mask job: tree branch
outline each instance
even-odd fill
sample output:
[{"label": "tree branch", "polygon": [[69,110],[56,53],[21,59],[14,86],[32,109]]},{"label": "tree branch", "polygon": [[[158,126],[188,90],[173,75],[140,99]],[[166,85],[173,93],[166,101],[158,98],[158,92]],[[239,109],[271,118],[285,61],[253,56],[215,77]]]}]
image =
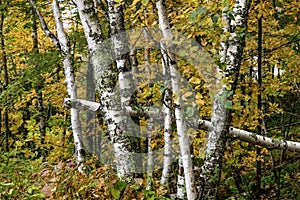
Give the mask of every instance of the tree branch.
[{"label": "tree branch", "polygon": [[[235,137],[239,139],[250,143],[253,144],[259,145],[270,149],[284,149],[297,152],[300,152],[300,143],[286,140],[282,140],[274,138],[271,138],[264,136],[259,135],[252,132],[250,132],[231,127],[229,129],[229,133],[231,137]],[[203,129],[207,130],[213,127],[211,122],[204,120],[199,120],[199,127]]]},{"label": "tree branch", "polygon": [[[300,143],[286,140],[282,140],[268,137],[256,134],[252,132],[241,130],[230,126],[229,131],[230,136],[252,144],[259,145],[271,149],[284,149],[297,152],[300,152]],[[63,105],[64,107],[88,110],[95,112],[101,112],[99,108],[100,108],[100,103],[92,102],[87,100],[77,99],[65,98]],[[147,118],[151,117],[155,119],[163,119],[163,114],[160,110],[140,111],[134,111],[129,107],[125,111],[131,116],[144,116]],[[198,120],[199,129],[207,130],[213,127],[211,122],[206,120]]]},{"label": "tree branch", "polygon": [[58,39],[57,38],[49,29],[46,22],[45,21],[43,17],[39,11],[39,10],[36,5],[34,1],[32,0],[28,0],[28,1],[34,10],[36,14],[39,19],[41,26],[42,29],[46,36],[48,36],[51,40],[54,45],[55,45],[59,52],[61,52],[61,47]]},{"label": "tree branch", "polygon": [[[98,113],[102,113],[101,109],[100,111],[101,104],[99,103],[81,99],[64,98],[63,107],[68,108],[73,108],[77,109],[86,110]],[[145,110],[137,111],[134,110],[130,107],[126,107],[126,111],[125,111],[129,116],[134,117],[145,117],[146,119],[151,118],[159,120],[162,120],[164,116],[163,112],[162,112],[158,109]]]}]

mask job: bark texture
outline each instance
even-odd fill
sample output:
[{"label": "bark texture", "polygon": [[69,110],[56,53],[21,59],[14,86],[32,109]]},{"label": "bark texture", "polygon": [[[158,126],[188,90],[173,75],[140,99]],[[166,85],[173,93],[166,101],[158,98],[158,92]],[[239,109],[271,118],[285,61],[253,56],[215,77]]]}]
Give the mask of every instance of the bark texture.
[{"label": "bark texture", "polygon": [[[55,20],[57,35],[57,37],[49,30],[45,21],[43,17],[36,6],[33,0],[29,0],[29,2],[35,11],[38,17],[42,27],[42,29],[47,36],[49,37],[60,53],[62,59],[67,85],[67,91],[70,98],[75,99],[77,98],[76,88],[72,58],[70,51],[70,47],[68,42],[66,33],[64,31],[63,22],[62,24],[60,9],[57,0],[52,0],[52,8]],[[72,128],[75,147],[76,160],[79,171],[84,172],[84,161],[85,151],[82,144],[81,127],[79,119],[79,114],[77,109],[71,107],[71,124]]]},{"label": "bark texture", "polygon": [[[60,9],[57,0],[52,0],[52,7],[55,20],[57,35],[62,53],[62,58],[67,85],[67,91],[70,98],[77,98],[77,93],[76,89],[74,71],[72,58],[70,50],[70,46],[68,41],[67,36],[64,30]],[[81,127],[79,119],[79,112],[77,109],[71,108],[71,122],[74,140],[75,146],[75,150],[77,166],[79,171],[84,171],[84,160],[85,152],[82,141]]]},{"label": "bark texture", "polygon": [[[285,149],[290,151],[299,152],[300,152],[300,143],[292,141],[276,139],[277,138],[272,138],[256,134],[257,133],[242,130],[230,126],[229,129],[229,134],[231,137],[240,139],[240,140],[248,142],[255,145],[260,145],[267,148],[274,149]],[[100,109],[100,103],[92,102],[86,100],[78,99],[74,99],[66,98],[65,101],[65,106],[73,107],[79,109],[86,109],[95,112],[100,112],[99,107]],[[152,114],[146,113],[139,113],[132,111],[129,110],[130,115],[139,116],[147,116],[158,119],[162,119],[163,115],[159,113],[158,115],[159,111],[152,111],[153,113]],[[199,120],[198,124],[200,129],[208,130],[213,128],[212,122],[205,120]]]},{"label": "bark texture", "polygon": [[[166,184],[169,180],[171,168],[172,160],[172,140],[171,136],[172,132],[172,93],[170,83],[170,69],[167,65],[163,58],[162,64],[163,68],[163,74],[165,79],[164,82],[165,90],[163,94],[163,98],[164,122],[164,161],[161,180],[161,184]],[[162,51],[163,55],[164,54],[166,53]],[[166,57],[166,54],[165,56],[162,57]]]},{"label": "bark texture", "polygon": [[[224,32],[229,32],[230,36],[228,40],[225,44],[222,44],[223,49],[220,53],[222,57],[220,62],[226,66],[223,76],[223,79],[226,83],[221,86],[214,98],[214,101],[211,120],[212,126],[208,131],[208,142],[206,148],[204,165],[202,167],[202,171],[201,175],[202,181],[201,189],[199,199],[217,199],[217,194],[220,177],[220,173],[225,146],[230,124],[230,112],[233,95],[235,91],[236,82],[239,74],[240,65],[245,41],[245,36],[247,29],[247,20],[250,1],[246,0],[236,0],[233,10],[233,15],[234,19],[230,19],[225,12],[222,17],[225,23]],[[220,79],[217,84],[222,84]]]},{"label": "bark texture", "polygon": [[169,20],[167,16],[166,9],[165,0],[156,1],[156,7],[158,12],[159,22],[159,26],[163,36],[165,48],[162,45],[161,50],[166,52],[166,56],[162,58],[166,61],[166,66],[170,68],[171,80],[172,90],[177,96],[174,101],[175,117],[177,130],[179,141],[181,155],[184,171],[186,191],[187,193],[187,198],[190,200],[196,199],[196,190],[194,182],[194,176],[191,157],[189,139],[186,132],[186,125],[184,119],[183,120],[182,101],[180,91],[183,88],[180,88],[180,80],[177,71],[178,66],[177,61],[176,55],[174,50],[174,46],[171,41],[173,37],[173,35],[171,31],[170,26]]},{"label": "bark texture", "polygon": [[[133,147],[128,144],[128,134],[126,135],[124,127],[126,127],[126,119],[123,112],[122,104],[128,100],[126,97],[120,100],[120,94],[115,92],[118,79],[118,70],[126,70],[121,67],[117,70],[112,66],[114,62],[113,56],[114,52],[110,47],[110,40],[103,40],[104,38],[102,34],[100,23],[95,12],[93,0],[75,0],[88,45],[88,47],[90,54],[90,63],[93,67],[94,73],[95,85],[100,97],[100,108],[105,118],[109,134],[114,147],[115,160],[118,176],[125,181],[130,181],[134,166],[133,166],[127,161],[132,160],[127,150]],[[117,65],[121,66],[125,64],[122,54],[117,54],[116,57]],[[111,1],[108,6],[111,7]],[[120,53],[124,53],[122,49]],[[114,28],[118,30],[118,27]]]},{"label": "bark texture", "polygon": [[[134,169],[134,168],[139,166],[138,162],[142,161],[137,154],[135,159],[130,155],[130,151],[133,152],[138,145],[137,138],[138,134],[138,130],[134,128],[134,125],[131,117],[124,115],[126,114],[125,109],[130,103],[131,95],[134,89],[133,81],[132,70],[130,63],[130,55],[129,44],[126,36],[122,6],[115,6],[115,0],[108,0],[109,21],[110,25],[114,54],[118,72],[118,78],[120,90],[120,96],[122,113],[122,121],[119,125],[123,131],[122,135],[114,136],[117,138],[123,138],[120,140],[116,138],[114,145],[115,155],[118,157],[117,162],[118,162],[117,166],[124,169],[120,170],[125,172],[125,174],[119,174],[119,176],[124,176],[127,180],[132,176],[131,173]],[[136,166],[134,166],[134,159],[136,163]]]}]

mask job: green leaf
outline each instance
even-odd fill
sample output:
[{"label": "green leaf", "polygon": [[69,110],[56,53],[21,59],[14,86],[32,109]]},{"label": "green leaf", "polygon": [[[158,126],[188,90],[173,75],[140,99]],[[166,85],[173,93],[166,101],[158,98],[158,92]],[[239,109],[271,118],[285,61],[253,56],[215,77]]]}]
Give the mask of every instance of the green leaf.
[{"label": "green leaf", "polygon": [[114,188],[118,190],[124,190],[122,189],[126,188],[127,185],[128,184],[123,181],[117,181],[119,182],[115,183]]},{"label": "green leaf", "polygon": [[199,14],[204,15],[207,13],[207,8],[202,6],[199,6],[195,11],[191,13],[190,17],[191,17],[194,22]]},{"label": "green leaf", "polygon": [[225,103],[225,108],[228,109],[232,109],[232,100],[226,100]]},{"label": "green leaf", "polygon": [[113,189],[111,191],[112,197],[113,195],[114,200],[118,200],[120,196],[120,191]]},{"label": "green leaf", "polygon": [[226,92],[226,96],[227,98],[231,96],[233,93],[233,91],[231,90]]},{"label": "green leaf", "polygon": [[219,16],[218,14],[211,14],[211,16],[210,16],[213,23],[216,24],[218,22]]},{"label": "green leaf", "polygon": [[143,0],[143,5],[147,5],[149,2],[149,0]]},{"label": "green leaf", "polygon": [[194,109],[192,107],[188,107],[186,113],[187,117],[192,117],[194,114]]}]

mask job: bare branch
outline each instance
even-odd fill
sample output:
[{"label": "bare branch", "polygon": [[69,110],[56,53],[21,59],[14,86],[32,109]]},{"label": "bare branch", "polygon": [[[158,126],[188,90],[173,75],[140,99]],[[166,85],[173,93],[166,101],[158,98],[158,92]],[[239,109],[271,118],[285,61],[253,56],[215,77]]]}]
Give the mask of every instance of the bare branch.
[{"label": "bare branch", "polygon": [[[86,110],[94,112],[101,113],[100,106],[101,106],[100,103],[90,101],[81,99],[64,98],[63,107],[69,108],[73,108],[77,109]],[[130,107],[126,107],[126,112],[129,116],[134,117],[144,117],[148,119],[149,118],[153,118],[158,120],[162,120],[164,115],[159,109],[144,110],[138,111],[132,110],[132,108]]]},{"label": "bare branch", "polygon": [[[267,148],[274,149],[284,149],[297,152],[300,152],[300,143],[286,140],[282,140],[274,138],[271,138],[259,135],[252,132],[250,132],[231,127],[229,129],[229,133],[231,136],[250,143],[253,144],[259,145]],[[199,120],[199,127],[206,130],[212,128],[212,123],[208,121],[204,120]]]},{"label": "bare branch", "polygon": [[[241,130],[236,128],[230,127],[229,129],[229,133],[231,137],[235,137],[243,141],[248,142],[252,144],[259,145],[271,149],[284,149],[297,152],[300,152],[300,143],[286,140],[282,140],[259,135],[252,132]],[[64,106],[69,108],[73,108],[93,111],[94,112],[102,112],[98,109],[101,107],[99,103],[86,100],[78,99],[64,98]],[[135,111],[130,108],[126,108],[126,112],[131,116],[144,116],[148,119],[150,117],[156,119],[163,119],[163,114],[160,110],[140,111]],[[212,128],[212,122],[205,120],[198,120],[199,129],[209,130],[208,129]]]},{"label": "bare branch", "polygon": [[42,29],[46,36],[48,36],[51,40],[54,45],[55,45],[59,52],[61,52],[61,47],[58,39],[57,38],[49,29],[46,22],[45,21],[42,15],[36,5],[34,1],[32,0],[28,0],[28,1],[34,10],[36,14],[39,19],[41,26]]}]

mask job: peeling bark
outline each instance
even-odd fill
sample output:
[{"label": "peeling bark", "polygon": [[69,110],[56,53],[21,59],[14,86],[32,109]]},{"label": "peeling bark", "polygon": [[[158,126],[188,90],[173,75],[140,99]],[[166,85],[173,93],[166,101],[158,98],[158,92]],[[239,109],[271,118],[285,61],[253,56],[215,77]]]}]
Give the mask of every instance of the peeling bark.
[{"label": "peeling bark", "polygon": [[[121,109],[125,109],[130,103],[131,95],[134,89],[133,81],[132,70],[130,63],[130,54],[129,45],[125,31],[124,18],[122,8],[122,6],[115,6],[115,0],[108,0],[109,21],[110,25],[111,35],[116,63],[118,72],[118,76],[120,91]],[[119,152],[120,149],[115,149],[115,153],[118,154],[120,153],[123,154],[130,151],[134,151],[139,145],[137,141],[138,131],[134,127],[133,122],[130,117],[126,117],[124,114],[122,124],[123,133],[123,143],[117,146],[123,145],[123,150],[125,149],[127,151]],[[128,176],[132,176],[129,172],[133,170],[134,166],[134,160],[137,163],[135,167],[140,168],[139,162],[141,162],[141,158],[138,158],[138,154],[137,157],[133,160],[128,156],[120,156],[119,159],[126,159],[123,161],[119,160],[120,163],[126,163],[124,167],[119,165],[119,167],[123,167],[127,174],[127,179],[131,177]],[[119,174],[123,177],[125,175]],[[125,114],[125,112],[121,113]],[[131,136],[137,137],[135,138]],[[127,148],[131,146],[131,148]]]},{"label": "peeling bark", "polygon": [[186,199],[185,179],[184,174],[184,169],[181,156],[180,156],[178,160],[178,167],[177,184],[177,190],[176,197],[181,200]]}]

